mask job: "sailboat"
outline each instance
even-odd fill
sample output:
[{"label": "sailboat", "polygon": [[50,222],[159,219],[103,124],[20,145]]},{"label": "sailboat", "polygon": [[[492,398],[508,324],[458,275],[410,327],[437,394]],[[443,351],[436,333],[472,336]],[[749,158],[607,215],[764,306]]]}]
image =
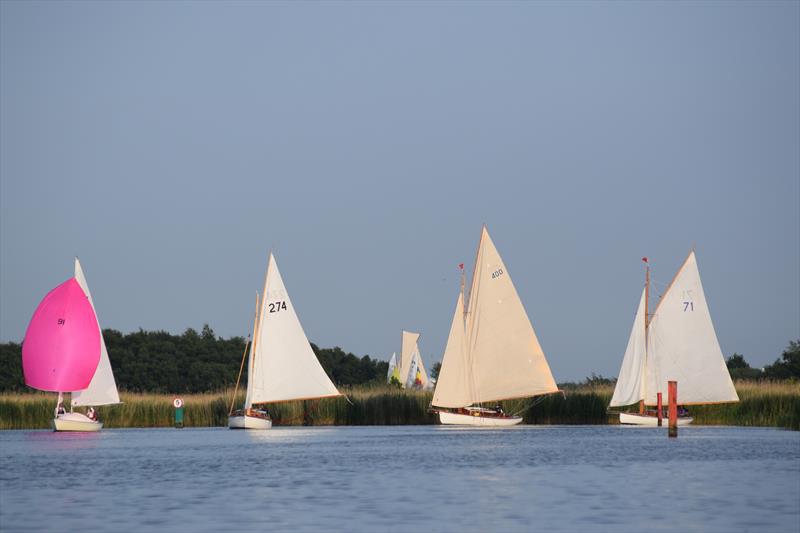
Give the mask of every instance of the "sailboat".
[{"label": "sailboat", "polygon": [[[662,393],[663,402],[667,401],[667,381],[678,381],[678,403],[682,406],[735,402],[739,401],[716,336],[700,278],[695,252],[692,249],[662,296],[653,315],[647,314],[650,284],[650,267],[647,258],[642,258],[646,265],[646,280],[612,399],[609,407],[622,407],[639,403],[639,413],[620,412],[620,424],[658,426],[658,411],[645,408],[658,406],[658,394]],[[677,425],[688,425],[694,419],[681,407]]]},{"label": "sailboat", "polygon": [[399,378],[401,385],[405,388],[409,388],[426,389],[430,388],[430,381],[424,366],[420,352],[418,342],[421,335],[417,333],[403,330],[401,336],[401,358],[399,364]]},{"label": "sailboat", "polygon": [[[98,431],[104,426],[94,415],[94,407],[121,403],[119,397],[108,354],[87,282],[78,259],[75,258],[73,277],[51,290],[38,305],[27,328],[22,349],[23,374],[27,385],[40,390],[58,392],[58,401],[52,422],[54,431]],[[66,412],[63,406],[64,392],[71,392],[70,412]],[[79,406],[89,407],[86,414],[73,410]]]},{"label": "sailboat", "polygon": [[390,359],[387,374],[387,383],[391,383],[394,377],[399,383],[399,369],[397,364],[396,351]]},{"label": "sailboat", "polygon": [[274,255],[270,253],[262,296],[260,302],[257,295],[257,308],[249,354],[246,398],[243,409],[230,413],[228,420],[230,429],[269,429],[273,424],[268,412],[257,407],[262,404],[340,396],[340,394],[317,359],[304,332],[281,277]]},{"label": "sailboat", "polygon": [[493,408],[482,407],[482,403],[537,396],[558,392],[557,386],[536,335],[512,282],[510,275],[484,224],[478,247],[470,292],[465,296],[463,264],[460,290],[432,402],[432,410],[438,412],[441,424],[481,426],[509,426],[519,424],[523,417],[505,414],[498,404]]}]

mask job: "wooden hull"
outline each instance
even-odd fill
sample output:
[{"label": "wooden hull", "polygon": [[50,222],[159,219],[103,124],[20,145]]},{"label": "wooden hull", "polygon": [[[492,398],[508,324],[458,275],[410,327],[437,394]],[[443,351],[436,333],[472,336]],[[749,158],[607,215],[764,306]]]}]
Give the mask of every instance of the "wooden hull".
[{"label": "wooden hull", "polygon": [[501,427],[517,425],[522,422],[522,417],[496,416],[486,416],[477,411],[470,414],[455,413],[446,411],[439,411],[439,415],[440,423],[444,425],[458,425],[488,427]]},{"label": "wooden hull", "polygon": [[[647,426],[652,427],[658,427],[658,420],[656,415],[648,414],[641,415],[637,413],[620,413],[619,417],[620,424],[627,425]],[[694,418],[686,416],[687,417],[678,417],[678,426],[683,426],[691,424]],[[667,417],[663,417],[663,427],[667,427],[669,423]]]},{"label": "wooden hull", "polygon": [[228,421],[228,425],[230,429],[247,429],[264,430],[272,428],[272,422],[270,418],[255,417],[243,415],[235,415],[233,416],[229,416]]},{"label": "wooden hull", "polygon": [[58,415],[52,422],[53,431],[67,431],[90,432],[96,432],[103,428],[103,423],[98,421],[93,421],[83,414],[74,412]]}]

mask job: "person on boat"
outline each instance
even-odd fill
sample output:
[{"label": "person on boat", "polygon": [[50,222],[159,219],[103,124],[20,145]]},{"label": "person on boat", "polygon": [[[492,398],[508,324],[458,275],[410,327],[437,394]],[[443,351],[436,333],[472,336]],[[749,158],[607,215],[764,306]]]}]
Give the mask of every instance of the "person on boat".
[{"label": "person on boat", "polygon": [[498,403],[497,403],[494,409],[495,409],[495,411],[498,415],[502,414],[502,408],[500,404]]},{"label": "person on boat", "polygon": [[66,411],[63,405],[63,403],[59,402],[56,408],[55,412],[55,416],[58,417],[59,415],[66,414]]},{"label": "person on boat", "polygon": [[95,421],[97,420],[97,416],[94,408],[93,407],[89,407],[87,411],[86,415],[90,420]]}]

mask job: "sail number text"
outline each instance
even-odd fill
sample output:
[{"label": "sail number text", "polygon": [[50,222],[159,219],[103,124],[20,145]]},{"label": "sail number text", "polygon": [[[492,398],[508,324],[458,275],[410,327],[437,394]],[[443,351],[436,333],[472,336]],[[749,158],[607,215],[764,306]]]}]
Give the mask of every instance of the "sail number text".
[{"label": "sail number text", "polygon": [[280,312],[282,310],[287,310],[286,302],[284,301],[280,301],[276,302],[272,302],[268,303],[269,312],[272,313]]},{"label": "sail number text", "polygon": [[693,311],[694,309],[692,290],[682,290],[682,302],[684,306],[683,312]]},{"label": "sail number text", "polygon": [[493,272],[492,273],[491,278],[494,279],[498,278],[504,274],[504,273],[503,269],[499,269]]}]

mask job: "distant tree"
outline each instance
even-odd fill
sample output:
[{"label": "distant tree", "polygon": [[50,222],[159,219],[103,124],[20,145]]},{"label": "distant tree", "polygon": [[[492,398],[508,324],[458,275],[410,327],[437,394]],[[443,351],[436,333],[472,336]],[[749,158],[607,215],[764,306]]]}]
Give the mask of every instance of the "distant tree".
[{"label": "distant tree", "polygon": [[747,369],[751,368],[742,355],[737,353],[735,353],[726,360],[726,365],[729,370],[738,369]]},{"label": "distant tree", "polygon": [[435,363],[434,363],[431,369],[430,376],[432,380],[437,380],[441,369],[442,364],[441,362],[437,362]]},{"label": "distant tree", "polygon": [[26,388],[22,371],[21,354],[21,344],[10,342],[0,344],[0,366],[3,370],[0,374],[0,390],[7,391],[20,391]]},{"label": "distant tree", "polygon": [[729,371],[731,378],[736,379],[759,379],[764,377],[762,370],[753,368],[749,364],[741,354],[735,353],[726,360],[726,365]]},{"label": "distant tree", "polygon": [[790,341],[788,346],[784,351],[781,358],[777,359],[772,365],[767,365],[764,369],[764,375],[771,379],[800,379],[800,339],[794,341]]},{"label": "distant tree", "polygon": [[[120,390],[136,392],[195,393],[214,391],[233,386],[238,374],[245,342],[242,337],[220,338],[209,325],[205,324],[199,333],[190,327],[179,336],[163,331],[137,331],[126,334],[106,328],[103,333],[116,382]],[[327,373],[336,385],[353,385],[372,382],[384,384],[389,363],[364,356],[360,358],[339,348],[321,349],[312,344],[313,349]],[[0,343],[0,391],[22,391],[29,390],[24,383],[21,360],[21,345],[16,343]]]}]

